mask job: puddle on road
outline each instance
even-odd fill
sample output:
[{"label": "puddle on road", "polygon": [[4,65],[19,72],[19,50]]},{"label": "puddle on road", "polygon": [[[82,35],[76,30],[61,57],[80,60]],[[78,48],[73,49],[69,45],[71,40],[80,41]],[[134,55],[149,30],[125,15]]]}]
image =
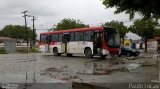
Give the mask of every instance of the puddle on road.
[{"label": "puddle on road", "polygon": [[141,64],[131,63],[132,64],[128,64],[127,63],[126,68],[129,70],[135,69],[141,66]]}]

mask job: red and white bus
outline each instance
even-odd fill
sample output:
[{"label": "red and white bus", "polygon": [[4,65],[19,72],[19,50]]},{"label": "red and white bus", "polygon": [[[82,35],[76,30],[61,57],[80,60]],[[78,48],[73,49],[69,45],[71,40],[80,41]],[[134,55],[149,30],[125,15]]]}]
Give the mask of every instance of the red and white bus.
[{"label": "red and white bus", "polygon": [[54,52],[52,53],[56,56],[60,56],[62,54],[66,54],[67,56],[71,56],[74,54],[85,54],[85,56],[90,57],[94,57],[92,56],[98,55],[103,58],[110,54],[112,55],[114,54],[118,54],[120,50],[120,38],[119,33],[115,28],[109,27],[91,27],[87,28],[79,28],[73,29],[63,30],[48,32],[44,32],[40,34],[40,41],[39,46],[41,51],[44,52]]}]

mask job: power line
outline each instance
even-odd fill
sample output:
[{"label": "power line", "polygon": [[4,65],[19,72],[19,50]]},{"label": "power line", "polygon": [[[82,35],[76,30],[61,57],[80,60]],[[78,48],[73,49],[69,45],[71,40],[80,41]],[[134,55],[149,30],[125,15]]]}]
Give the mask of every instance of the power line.
[{"label": "power line", "polygon": [[51,30],[49,29],[35,29],[38,30]]}]

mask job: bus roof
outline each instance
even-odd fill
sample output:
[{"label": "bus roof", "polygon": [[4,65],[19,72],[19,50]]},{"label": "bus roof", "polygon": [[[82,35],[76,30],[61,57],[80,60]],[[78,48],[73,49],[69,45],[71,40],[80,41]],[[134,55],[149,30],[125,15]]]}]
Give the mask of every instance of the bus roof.
[{"label": "bus roof", "polygon": [[78,28],[65,30],[54,31],[50,32],[43,32],[39,34],[54,34],[61,33],[74,32],[84,31],[95,30],[103,30],[103,29],[102,25],[101,27],[94,27],[82,28]]}]

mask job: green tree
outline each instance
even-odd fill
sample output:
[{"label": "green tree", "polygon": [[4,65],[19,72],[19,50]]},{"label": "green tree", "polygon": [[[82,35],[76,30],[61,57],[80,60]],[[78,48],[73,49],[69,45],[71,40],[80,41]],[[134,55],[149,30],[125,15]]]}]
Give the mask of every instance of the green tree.
[{"label": "green tree", "polygon": [[119,32],[120,33],[120,37],[123,38],[124,38],[125,34],[129,31],[128,30],[126,26],[124,26],[123,22],[114,21],[113,19],[113,21],[105,23],[105,26],[115,27]]},{"label": "green tree", "polygon": [[115,13],[117,14],[118,13],[124,12],[130,15],[130,19],[133,19],[136,11],[138,13],[140,14],[145,18],[155,17],[156,18],[160,18],[160,10],[159,5],[160,7],[160,1],[158,0],[102,0],[104,5],[107,7],[105,8],[110,8],[115,7],[116,9]]},{"label": "green tree", "polygon": [[6,36],[6,33],[5,35],[3,31],[0,31],[0,37]]},{"label": "green tree", "polygon": [[[26,31],[25,26],[15,25],[7,25],[2,29],[2,33],[4,33],[1,35],[4,35],[8,37],[20,39],[22,39],[26,40],[26,33],[28,33],[28,37],[29,39],[33,39],[33,34],[32,30],[28,27]],[[35,34],[35,38],[37,35],[38,34]]]},{"label": "green tree", "polygon": [[90,26],[86,25],[79,20],[69,19],[70,18],[66,18],[61,21],[56,25],[55,24],[56,27],[52,29],[57,30],[61,30],[72,29],[77,28],[88,27]]},{"label": "green tree", "polygon": [[156,29],[154,33],[155,38],[157,36],[159,36],[160,38],[160,28],[158,29]]},{"label": "green tree", "polygon": [[156,30],[156,28],[158,25],[158,21],[150,18],[148,19],[139,19],[134,22],[133,25],[132,25],[129,27],[130,31],[135,33],[142,37],[144,40],[145,38],[145,51],[147,51],[147,39],[153,38]]}]

